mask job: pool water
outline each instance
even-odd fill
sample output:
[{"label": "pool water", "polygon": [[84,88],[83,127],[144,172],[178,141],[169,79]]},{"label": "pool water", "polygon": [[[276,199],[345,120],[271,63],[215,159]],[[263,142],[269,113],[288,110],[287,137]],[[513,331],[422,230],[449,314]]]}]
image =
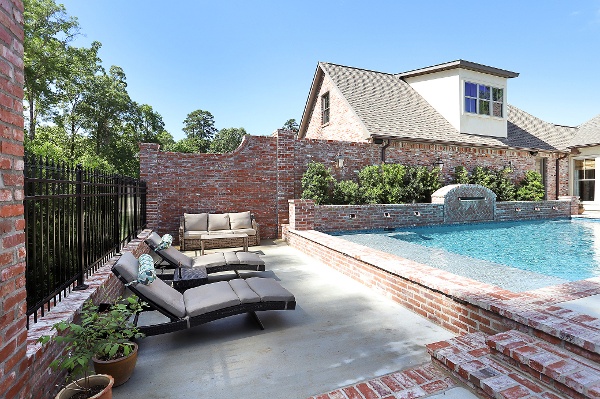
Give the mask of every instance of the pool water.
[{"label": "pool water", "polygon": [[[498,267],[505,266],[525,271],[532,274],[513,274],[512,279],[534,277],[543,280],[543,276],[550,276],[558,279],[545,279],[550,283],[562,280],[575,281],[600,276],[600,221],[592,219],[552,220],[489,223],[398,229],[392,231],[346,232],[332,234],[354,242],[401,256],[483,281],[496,280],[502,280],[502,276],[480,277],[486,270],[471,270],[491,267],[487,274],[504,273]],[[498,281],[490,282],[502,286]],[[425,252],[422,247],[428,248]]]}]

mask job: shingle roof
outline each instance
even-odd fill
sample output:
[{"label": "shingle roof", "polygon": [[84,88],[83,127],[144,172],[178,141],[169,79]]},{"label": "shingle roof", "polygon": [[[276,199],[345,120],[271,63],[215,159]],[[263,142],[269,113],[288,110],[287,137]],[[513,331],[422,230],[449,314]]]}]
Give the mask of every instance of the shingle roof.
[{"label": "shingle roof", "polygon": [[545,122],[513,106],[508,105],[508,119],[507,138],[500,138],[460,133],[407,83],[396,75],[321,62],[319,65],[332,80],[344,96],[357,115],[361,119],[371,136],[380,136],[407,139],[495,147],[508,147],[550,150],[565,150],[576,129],[560,126]]},{"label": "shingle roof", "polygon": [[579,126],[577,132],[570,142],[569,141],[568,147],[576,147],[592,145],[600,145],[600,115],[599,115]]}]

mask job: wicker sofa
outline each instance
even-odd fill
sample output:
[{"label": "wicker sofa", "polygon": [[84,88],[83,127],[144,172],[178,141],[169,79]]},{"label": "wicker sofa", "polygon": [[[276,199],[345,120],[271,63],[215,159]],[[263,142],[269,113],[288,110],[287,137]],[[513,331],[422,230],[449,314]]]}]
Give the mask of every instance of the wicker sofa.
[{"label": "wicker sofa", "polygon": [[[201,249],[201,243],[200,239],[201,235],[223,235],[240,233],[244,233],[248,235],[248,245],[260,245],[260,239],[259,226],[251,213],[249,211],[245,212],[214,214],[209,213],[191,214],[186,213],[180,219],[179,235],[180,251]],[[242,246],[239,239],[233,239],[205,240],[204,245],[206,249],[236,247]]]}]

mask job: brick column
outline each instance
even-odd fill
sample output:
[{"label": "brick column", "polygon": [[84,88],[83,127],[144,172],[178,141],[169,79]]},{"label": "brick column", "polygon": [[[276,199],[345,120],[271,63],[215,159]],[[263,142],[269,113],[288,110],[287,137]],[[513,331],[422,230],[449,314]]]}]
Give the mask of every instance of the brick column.
[{"label": "brick column", "polygon": [[23,185],[24,181],[23,144],[24,126],[22,101],[24,80],[23,61],[23,5],[21,0],[8,0],[0,2],[0,174],[0,321],[0,396],[8,399],[12,398],[29,397],[29,388],[27,382],[30,376],[26,354],[27,344],[26,315],[25,263],[25,226],[23,200],[24,196]]},{"label": "brick column", "polygon": [[315,222],[314,223],[315,213],[315,204],[313,200],[291,199],[293,200],[289,200],[289,230],[314,230]]},{"label": "brick column", "polygon": [[147,208],[146,212],[147,218],[147,227],[151,229],[158,229],[158,203],[159,179],[156,174],[157,168],[157,161],[160,145],[155,143],[140,143],[139,147],[140,151],[140,179],[146,181],[147,185],[147,196],[146,194]]},{"label": "brick column", "polygon": [[294,185],[295,139],[295,133],[292,131],[287,131],[281,129],[277,131],[277,197],[276,201],[277,211],[278,236],[281,237],[281,226],[289,222],[288,206],[287,201],[294,198]]},{"label": "brick column", "polygon": [[579,210],[579,205],[580,201],[578,196],[560,196],[559,195],[558,200],[563,201],[570,201],[570,210],[571,215],[577,215]]}]

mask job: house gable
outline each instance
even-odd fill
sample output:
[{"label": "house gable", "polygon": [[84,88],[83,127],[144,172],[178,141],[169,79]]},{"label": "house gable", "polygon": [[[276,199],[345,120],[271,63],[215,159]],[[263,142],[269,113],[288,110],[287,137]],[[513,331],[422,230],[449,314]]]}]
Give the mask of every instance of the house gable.
[{"label": "house gable", "polygon": [[[334,81],[323,67],[322,63],[319,63],[311,88],[300,126],[299,133],[299,138],[334,140],[358,142],[366,142],[370,136],[365,126],[339,89]],[[323,106],[323,96],[327,95],[329,108],[329,120],[323,124],[322,108]]]}]

